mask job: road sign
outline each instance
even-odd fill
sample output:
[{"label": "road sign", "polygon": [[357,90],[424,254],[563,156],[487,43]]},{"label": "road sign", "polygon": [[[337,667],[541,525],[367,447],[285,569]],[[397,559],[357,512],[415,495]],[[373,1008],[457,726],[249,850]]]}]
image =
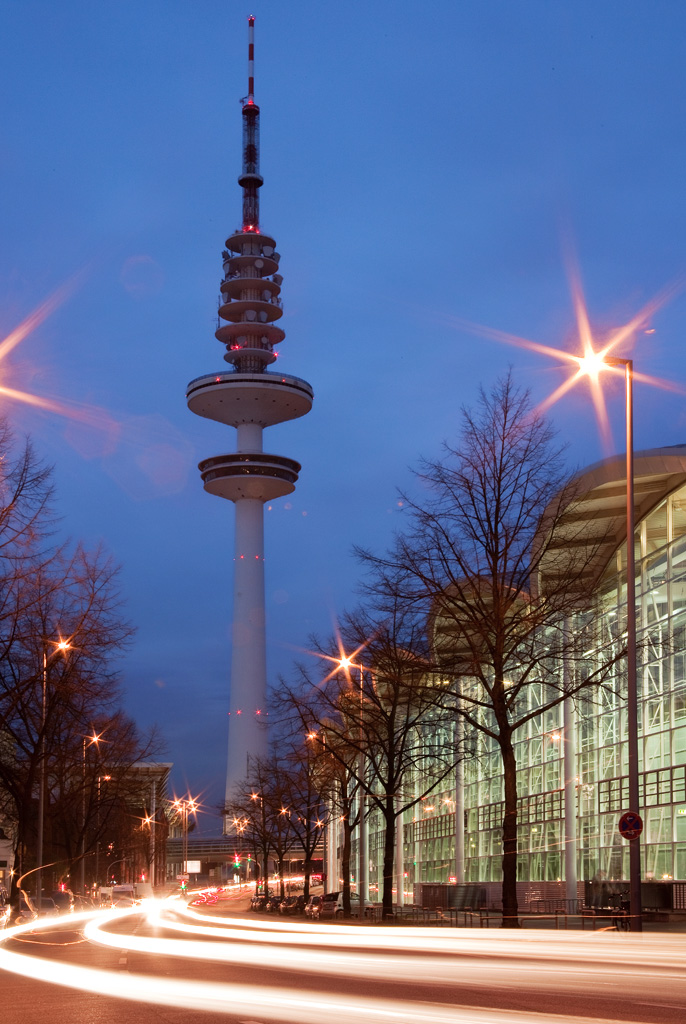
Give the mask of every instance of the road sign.
[{"label": "road sign", "polygon": [[643,831],[643,823],[639,814],[632,811],[627,811],[621,817],[618,824],[618,829],[623,838],[630,841],[638,839]]},{"label": "road sign", "polygon": [[187,874],[177,874],[176,878],[177,878],[178,881],[188,881],[189,879],[189,875]]}]

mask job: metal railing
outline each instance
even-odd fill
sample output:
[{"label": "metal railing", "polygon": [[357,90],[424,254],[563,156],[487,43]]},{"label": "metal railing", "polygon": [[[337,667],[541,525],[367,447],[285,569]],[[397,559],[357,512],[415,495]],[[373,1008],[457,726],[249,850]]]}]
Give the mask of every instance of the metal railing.
[{"label": "metal railing", "polygon": [[563,913],[576,914],[580,912],[582,901],[578,899],[568,899],[560,897],[547,898],[543,897],[531,899],[528,904],[529,912],[533,914],[542,914]]},{"label": "metal railing", "polygon": [[[414,906],[394,907],[391,918],[384,920],[382,904],[371,904],[364,909],[364,921],[371,925],[382,925],[401,926],[406,925],[461,928],[503,928],[503,916],[501,911],[491,908],[484,908],[476,910],[460,910],[452,908],[425,908]],[[554,909],[550,912],[542,911],[519,913],[517,918],[520,928],[539,927],[549,921],[555,930],[586,929],[590,923],[592,930],[629,930],[630,916],[626,909],[614,908],[592,909],[573,912],[563,909]],[[358,923],[360,918],[352,917],[350,923]]]}]

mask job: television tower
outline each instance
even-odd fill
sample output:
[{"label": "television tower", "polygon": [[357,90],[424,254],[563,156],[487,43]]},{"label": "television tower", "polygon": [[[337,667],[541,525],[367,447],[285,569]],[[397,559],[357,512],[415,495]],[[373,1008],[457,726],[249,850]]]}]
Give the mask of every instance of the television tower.
[{"label": "television tower", "polygon": [[267,756],[265,599],[264,576],[264,503],[293,493],[301,466],[291,459],[263,451],[263,431],[267,427],[306,415],[311,409],[313,392],[309,382],[266,369],[277,358],[274,348],[286,335],[275,323],[282,317],[280,259],[275,240],[261,231],[259,215],[259,189],[264,182],[259,172],[259,108],[254,99],[254,17],[249,17],[248,95],[242,100],[243,148],[242,172],[237,181],[243,191],[241,227],[226,240],[218,313],[221,322],[214,336],[227,347],[224,358],[232,368],[193,379],[187,387],[187,405],[193,413],[237,428],[236,452],[205,459],[199,465],[205,491],[235,503],[234,588],[226,797],[228,802],[249,773],[250,760]]}]

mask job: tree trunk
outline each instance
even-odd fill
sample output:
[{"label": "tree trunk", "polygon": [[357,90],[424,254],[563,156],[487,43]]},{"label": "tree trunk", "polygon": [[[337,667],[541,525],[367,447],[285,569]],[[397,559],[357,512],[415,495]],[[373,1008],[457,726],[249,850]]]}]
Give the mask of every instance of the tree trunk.
[{"label": "tree trunk", "polygon": [[10,876],[10,897],[11,917],[10,924],[15,924],[14,919],[19,911],[20,892],[18,884],[23,868],[24,856],[23,858],[24,846],[20,837],[18,836],[14,849],[14,859],[15,869]]},{"label": "tree trunk", "polygon": [[268,889],[268,882],[269,876],[268,869],[269,865],[268,860],[269,858],[268,847],[264,846],[263,849],[263,891],[266,896]]},{"label": "tree trunk", "polygon": [[392,795],[386,797],[386,802],[384,810],[385,824],[383,868],[382,920],[389,920],[393,918],[393,893],[395,840],[396,820],[394,810],[394,800]]},{"label": "tree trunk", "polygon": [[[32,859],[27,856],[27,849],[31,848],[27,842],[27,838],[31,835],[32,827],[28,813],[20,815],[16,823],[16,840],[14,846],[14,870],[10,880],[10,904],[12,908],[12,918],[19,909],[20,892],[18,884]],[[35,888],[37,874],[29,875],[23,885],[27,892],[32,882]],[[26,807],[32,806],[27,800]]]},{"label": "tree trunk", "polygon": [[[310,879],[312,868],[311,860],[308,852],[306,855],[306,859],[304,865],[304,875],[303,894],[305,902],[307,902],[309,898],[310,884]],[[309,836],[308,838],[308,847],[309,845]]]},{"label": "tree trunk", "polygon": [[343,845],[341,853],[341,862],[343,901],[343,915],[346,919],[351,917],[350,880],[350,860],[351,862],[352,829],[349,818],[349,808],[347,813],[344,818],[343,837]]},{"label": "tree trunk", "polygon": [[510,732],[504,735],[501,733],[499,739],[503,764],[505,804],[503,823],[502,893],[503,916],[502,927],[519,928],[516,884],[517,880],[517,794],[516,759]]}]

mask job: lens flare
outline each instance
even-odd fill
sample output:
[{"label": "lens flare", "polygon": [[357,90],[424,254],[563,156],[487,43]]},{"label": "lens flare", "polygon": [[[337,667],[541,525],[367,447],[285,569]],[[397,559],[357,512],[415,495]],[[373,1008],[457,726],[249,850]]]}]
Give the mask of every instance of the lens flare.
[{"label": "lens flare", "polygon": [[[90,428],[95,428],[113,436],[118,432],[118,423],[106,410],[88,404],[35,394],[12,386],[4,382],[0,382],[0,396],[18,402],[79,422]],[[66,301],[70,298],[82,283],[87,273],[85,268],[74,274],[60,286],[7,335],[0,342],[0,369],[5,369],[2,365],[12,351],[34,331]]]}]

